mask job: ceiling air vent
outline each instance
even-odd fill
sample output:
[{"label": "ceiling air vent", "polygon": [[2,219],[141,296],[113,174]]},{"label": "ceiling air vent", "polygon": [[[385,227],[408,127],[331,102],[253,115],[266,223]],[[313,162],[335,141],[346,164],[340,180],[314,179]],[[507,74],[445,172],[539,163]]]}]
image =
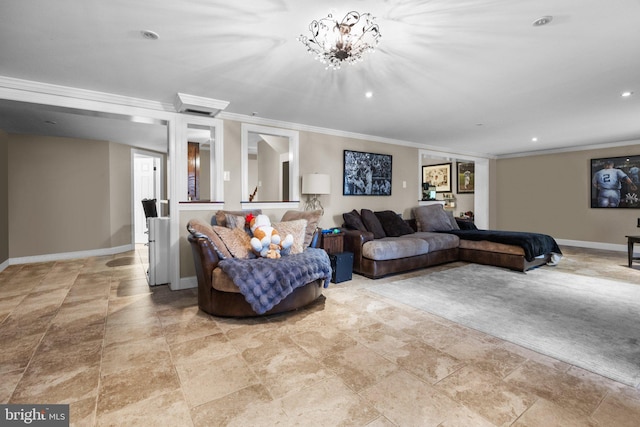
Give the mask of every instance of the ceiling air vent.
[{"label": "ceiling air vent", "polygon": [[181,93],[177,93],[174,105],[177,112],[209,116],[214,117],[228,106],[229,102],[225,101],[191,95]]}]

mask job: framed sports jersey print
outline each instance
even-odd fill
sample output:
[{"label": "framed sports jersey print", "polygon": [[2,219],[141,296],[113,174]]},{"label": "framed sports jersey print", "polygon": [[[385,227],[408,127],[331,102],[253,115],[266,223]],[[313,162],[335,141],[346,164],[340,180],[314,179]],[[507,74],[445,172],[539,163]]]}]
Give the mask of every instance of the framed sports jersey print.
[{"label": "framed sports jersey print", "polygon": [[457,193],[474,193],[474,177],[475,179],[474,166],[475,166],[473,162],[456,162],[457,170]]},{"label": "framed sports jersey print", "polygon": [[592,208],[640,208],[640,155],[632,156],[591,159],[590,199]]}]

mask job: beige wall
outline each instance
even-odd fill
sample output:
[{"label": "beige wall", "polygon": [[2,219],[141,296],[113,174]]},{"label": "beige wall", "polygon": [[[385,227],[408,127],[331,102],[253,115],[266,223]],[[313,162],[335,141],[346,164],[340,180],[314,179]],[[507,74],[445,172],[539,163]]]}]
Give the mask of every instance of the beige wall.
[{"label": "beige wall", "polygon": [[636,226],[640,211],[636,209],[618,209],[590,208],[590,184],[591,180],[590,159],[631,155],[640,155],[640,140],[637,145],[604,149],[599,149],[497,160],[495,188],[496,200],[496,209],[492,209],[496,227],[500,229],[531,231],[553,235],[556,239],[613,244],[626,244],[625,234],[640,234]]},{"label": "beige wall", "polygon": [[[318,196],[326,212],[320,225],[324,228],[343,225],[342,213],[355,209],[367,208],[375,211],[380,210],[392,210],[401,214],[406,218],[411,217],[411,208],[418,205],[418,190],[420,185],[418,170],[418,149],[414,148],[391,145],[382,143],[309,132],[300,132],[300,175],[307,173],[325,173],[331,175],[331,195]],[[344,149],[392,155],[392,187],[391,196],[343,196],[343,153]],[[403,189],[403,181],[407,183]]]},{"label": "beige wall", "polygon": [[0,265],[9,259],[9,230],[8,207],[8,146],[9,142],[7,133],[1,130],[0,131]]},{"label": "beige wall", "polygon": [[133,225],[132,224],[132,164],[131,166],[132,158],[131,147],[116,143],[109,143],[109,179],[110,183],[109,187],[110,221],[110,247],[117,247],[127,245],[132,242]]},{"label": "beige wall", "polygon": [[11,258],[110,248],[131,243],[131,155],[127,147],[100,141],[12,134],[9,138],[9,254]]}]

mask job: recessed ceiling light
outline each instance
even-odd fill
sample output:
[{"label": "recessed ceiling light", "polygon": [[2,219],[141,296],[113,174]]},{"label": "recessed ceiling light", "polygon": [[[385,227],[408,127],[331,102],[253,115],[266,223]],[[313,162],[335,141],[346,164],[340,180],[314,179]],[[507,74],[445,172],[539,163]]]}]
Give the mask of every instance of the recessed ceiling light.
[{"label": "recessed ceiling light", "polygon": [[158,40],[159,38],[159,34],[153,31],[149,30],[142,30],[141,33],[143,37],[144,38],[150,40]]},{"label": "recessed ceiling light", "polygon": [[533,142],[537,142],[538,140],[538,138],[536,137],[534,137],[530,140]]},{"label": "recessed ceiling light", "polygon": [[629,97],[633,95],[633,92],[631,91],[625,91],[621,93],[621,96],[624,97]]},{"label": "recessed ceiling light", "polygon": [[368,98],[372,98],[373,94],[371,91],[369,91],[365,93],[365,96]]},{"label": "recessed ceiling light", "polygon": [[536,27],[538,26],[542,26],[546,25],[552,21],[553,19],[553,17],[549,15],[545,16],[543,16],[533,21],[532,25]]}]

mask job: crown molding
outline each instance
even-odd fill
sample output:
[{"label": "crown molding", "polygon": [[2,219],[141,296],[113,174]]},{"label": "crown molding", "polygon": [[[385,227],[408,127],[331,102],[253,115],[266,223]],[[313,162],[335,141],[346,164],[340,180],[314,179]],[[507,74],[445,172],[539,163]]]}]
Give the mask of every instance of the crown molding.
[{"label": "crown molding", "polygon": [[502,159],[537,156],[581,151],[603,149],[621,147],[627,146],[640,145],[640,140],[636,139],[634,140],[628,140],[604,143],[577,146],[553,149],[525,152],[501,155],[496,156],[496,159]]},{"label": "crown molding", "polygon": [[37,94],[43,94],[96,102],[101,102],[105,103],[166,112],[175,112],[174,104],[143,99],[108,93],[65,86],[51,84],[14,78],[5,76],[0,76],[0,87],[13,90]]},{"label": "crown molding", "polygon": [[[0,75],[0,88],[4,88],[25,93],[56,96],[92,102],[101,102],[116,105],[132,107],[158,111],[176,113],[176,107],[172,104],[96,91],[14,78]],[[382,143],[428,150],[432,152],[438,152],[448,155],[458,155],[462,157],[495,158],[495,157],[485,153],[457,152],[426,144],[376,136],[296,123],[221,111],[215,118],[236,121],[245,123],[263,125],[335,136]],[[26,102],[31,101],[23,96],[16,96],[14,100]]]},{"label": "crown molding", "polygon": [[445,153],[448,155],[459,155],[462,157],[495,158],[495,157],[486,153],[458,152],[444,149],[443,147],[433,146],[427,144],[382,137],[333,129],[296,123],[270,119],[227,112],[222,112],[216,117],[225,120],[229,120],[252,124],[256,124],[290,129],[300,131],[304,131],[340,137],[356,139],[415,148]]}]

